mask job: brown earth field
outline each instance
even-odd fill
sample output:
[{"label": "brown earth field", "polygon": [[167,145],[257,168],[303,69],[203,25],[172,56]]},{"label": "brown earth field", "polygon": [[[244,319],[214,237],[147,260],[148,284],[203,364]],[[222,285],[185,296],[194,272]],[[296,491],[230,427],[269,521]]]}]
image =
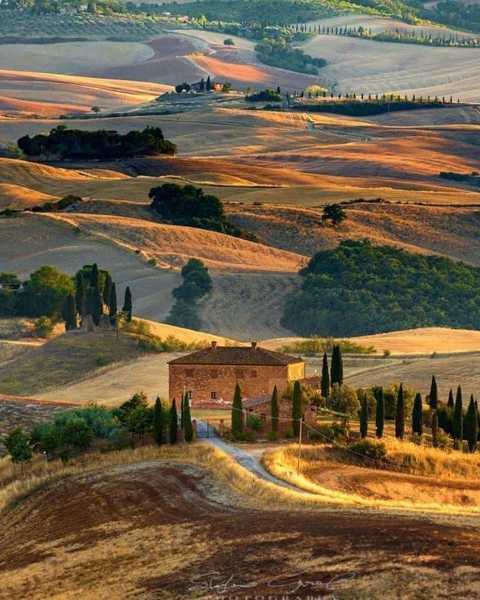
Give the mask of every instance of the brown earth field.
[{"label": "brown earth field", "polygon": [[33,599],[51,597],[115,598],[130,597],[177,599],[224,597],[225,593],[237,598],[291,594],[294,598],[339,597],[398,598],[398,589],[404,599],[422,598],[479,597],[480,543],[476,525],[466,527],[461,521],[437,522],[428,518],[326,509],[298,510],[283,508],[281,493],[274,509],[260,506],[246,508],[239,496],[230,489],[220,488],[205,470],[183,464],[153,461],[104,469],[96,472],[71,476],[43,486],[2,515],[0,572],[4,583],[0,598],[28,597]]},{"label": "brown earth field", "polygon": [[[378,196],[395,201],[455,204],[476,204],[479,196],[474,187],[439,178],[441,170],[468,173],[478,169],[478,135],[480,112],[476,117],[473,108],[468,109],[475,122],[459,124],[457,108],[444,108],[431,111],[430,125],[415,125],[415,117],[409,116],[408,125],[336,117],[287,112],[252,111],[237,107],[207,107],[186,113],[171,115],[134,116],[67,121],[68,126],[91,130],[100,128],[115,129],[121,132],[153,125],[162,127],[164,134],[178,144],[179,156],[174,159],[138,159],[119,163],[73,164],[64,163],[58,166],[71,169],[72,182],[63,171],[56,184],[44,169],[3,159],[0,168],[3,183],[26,186],[39,192],[56,195],[76,189],[78,194],[99,199],[135,200],[144,201],[150,188],[159,177],[180,176],[211,187],[224,200],[259,201],[271,203],[291,203],[309,206],[336,200]],[[11,143],[23,135],[44,132],[59,123],[52,120],[2,119],[0,123],[0,142]],[[17,178],[27,172],[31,184]],[[112,181],[111,171],[118,171],[117,181]],[[413,112],[421,119],[421,110]]]},{"label": "brown earth field", "polygon": [[[0,72],[0,112],[4,115],[33,115],[44,118],[57,117],[62,114],[90,112],[93,106],[98,106],[104,109],[114,109],[147,102],[153,100],[158,96],[171,89],[169,85],[145,82],[106,79],[55,73],[36,72],[31,70],[19,71],[2,68]],[[57,51],[62,52],[60,47]]]}]

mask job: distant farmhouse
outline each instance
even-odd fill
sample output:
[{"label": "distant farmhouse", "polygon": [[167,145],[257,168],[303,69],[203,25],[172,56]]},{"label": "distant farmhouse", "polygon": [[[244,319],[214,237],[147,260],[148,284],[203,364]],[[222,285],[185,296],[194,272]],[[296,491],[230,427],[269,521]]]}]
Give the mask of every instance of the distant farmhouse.
[{"label": "distant farmhouse", "polygon": [[249,346],[234,347],[226,346],[219,346],[213,341],[210,347],[170,361],[169,366],[169,392],[170,400],[181,398],[185,392],[190,399],[192,407],[227,407],[231,405],[237,382],[241,389],[243,398],[253,400],[270,397],[276,385],[280,394],[287,390],[289,384],[297,380],[305,380],[305,362],[299,358],[261,348],[254,342]]}]

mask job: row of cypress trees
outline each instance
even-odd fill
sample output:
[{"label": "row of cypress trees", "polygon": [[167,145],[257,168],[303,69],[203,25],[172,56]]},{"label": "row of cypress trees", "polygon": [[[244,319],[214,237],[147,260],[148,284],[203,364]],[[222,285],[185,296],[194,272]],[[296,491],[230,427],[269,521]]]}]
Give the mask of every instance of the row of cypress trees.
[{"label": "row of cypress trees", "polygon": [[[157,397],[154,408],[153,421],[153,433],[155,441],[159,446],[163,444],[167,441],[171,444],[178,443],[179,423],[176,401],[174,398],[168,411],[163,408],[160,398]],[[182,395],[180,410],[180,429],[183,433],[184,440],[189,443],[193,441],[194,437],[194,433],[188,396],[186,394]]]},{"label": "row of cypress trees", "polygon": [[[454,446],[458,449],[463,448],[463,440],[467,441],[469,451],[474,453],[477,448],[480,426],[480,417],[478,404],[472,394],[466,413],[464,413],[461,385],[458,387],[455,400],[453,398],[453,391],[450,390],[447,405],[439,404],[437,383],[433,376],[428,402],[431,410],[431,427],[433,444],[437,446],[439,426],[453,438]],[[403,385],[401,384],[398,391],[395,413],[395,436],[399,439],[403,439],[405,435],[405,401]],[[422,397],[420,393],[417,393],[414,400],[411,418],[411,432],[420,438],[424,431],[424,417]],[[383,388],[378,388],[375,393],[376,406],[375,421],[377,438],[382,438],[384,434],[385,418],[385,402]],[[368,398],[364,396],[361,400],[359,415],[361,437],[364,438],[368,435],[369,415]]]},{"label": "row of cypress trees", "polygon": [[[115,325],[118,314],[116,286],[108,271],[100,271],[95,262],[92,266],[88,265],[79,270],[75,276],[75,293],[67,295],[63,310],[63,317],[67,331],[77,329],[78,319],[81,321],[89,314],[94,324],[98,326],[103,315],[108,315],[111,324]],[[122,311],[128,323],[132,320],[133,304],[131,290],[126,287]]]},{"label": "row of cypress trees", "polygon": [[329,398],[331,389],[336,384],[340,385],[343,384],[343,359],[340,345],[334,345],[332,350],[331,365],[329,370],[328,357],[326,351],[323,356],[321,383],[321,393],[324,398]]}]

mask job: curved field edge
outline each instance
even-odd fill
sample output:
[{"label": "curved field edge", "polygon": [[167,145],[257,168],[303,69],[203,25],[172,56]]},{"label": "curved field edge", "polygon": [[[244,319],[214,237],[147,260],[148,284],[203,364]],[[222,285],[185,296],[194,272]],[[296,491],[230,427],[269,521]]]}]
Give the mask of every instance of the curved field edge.
[{"label": "curved field edge", "polygon": [[360,498],[332,494],[327,490],[323,493],[308,493],[303,489],[291,490],[258,478],[242,466],[233,458],[221,450],[204,443],[197,443],[192,445],[166,446],[159,447],[151,446],[114,452],[106,454],[94,453],[81,457],[67,464],[57,461],[46,464],[42,461],[31,466],[30,471],[24,478],[19,478],[9,459],[3,459],[0,463],[0,515],[37,491],[59,482],[63,479],[82,475],[86,473],[96,473],[121,465],[130,465],[156,461],[160,464],[187,464],[203,468],[214,481],[220,485],[228,497],[234,497],[234,506],[260,510],[330,510],[334,508],[348,510],[374,508],[391,509],[392,514],[419,514],[440,519],[457,516],[466,518],[477,515],[479,511],[471,510],[453,510],[435,506],[418,509],[387,503],[366,503]]},{"label": "curved field edge", "polygon": [[[300,491],[307,493],[309,498],[313,495],[320,502],[331,502],[337,506],[348,507],[353,506],[357,508],[389,510],[397,512],[444,515],[480,515],[480,507],[462,507],[455,505],[435,502],[427,503],[415,503],[407,501],[370,499],[355,493],[347,493],[326,487],[314,481],[304,474],[310,464],[310,460],[300,459],[300,469],[297,471],[297,458],[298,446],[290,445],[265,452],[262,458],[262,464],[269,473],[280,480],[296,487]],[[378,470],[378,477],[382,478],[382,471]]]}]

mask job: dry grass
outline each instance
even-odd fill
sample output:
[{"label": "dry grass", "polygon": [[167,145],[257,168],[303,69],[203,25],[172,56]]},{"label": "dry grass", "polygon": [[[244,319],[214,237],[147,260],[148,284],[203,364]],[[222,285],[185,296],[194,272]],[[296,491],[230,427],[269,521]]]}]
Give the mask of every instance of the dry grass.
[{"label": "dry grass", "polygon": [[[401,474],[349,465],[341,460],[336,453],[333,458],[331,451],[323,446],[308,446],[303,449],[299,473],[297,470],[298,448],[295,444],[268,452],[263,457],[264,466],[275,476],[318,497],[319,501],[337,503],[342,506],[350,506],[388,510],[400,510],[441,514],[479,515],[480,511],[480,488],[478,484],[478,476],[468,480],[459,479],[442,482]],[[455,465],[459,470],[463,469],[470,474],[478,472],[478,458],[471,463],[468,456],[463,466],[461,454],[458,459],[442,460],[437,469],[444,474],[449,465]],[[438,456],[422,450],[418,456],[418,464],[427,465],[433,458],[438,461]],[[416,446],[406,443],[405,455],[418,450]],[[472,487],[471,492],[464,488]]]}]

